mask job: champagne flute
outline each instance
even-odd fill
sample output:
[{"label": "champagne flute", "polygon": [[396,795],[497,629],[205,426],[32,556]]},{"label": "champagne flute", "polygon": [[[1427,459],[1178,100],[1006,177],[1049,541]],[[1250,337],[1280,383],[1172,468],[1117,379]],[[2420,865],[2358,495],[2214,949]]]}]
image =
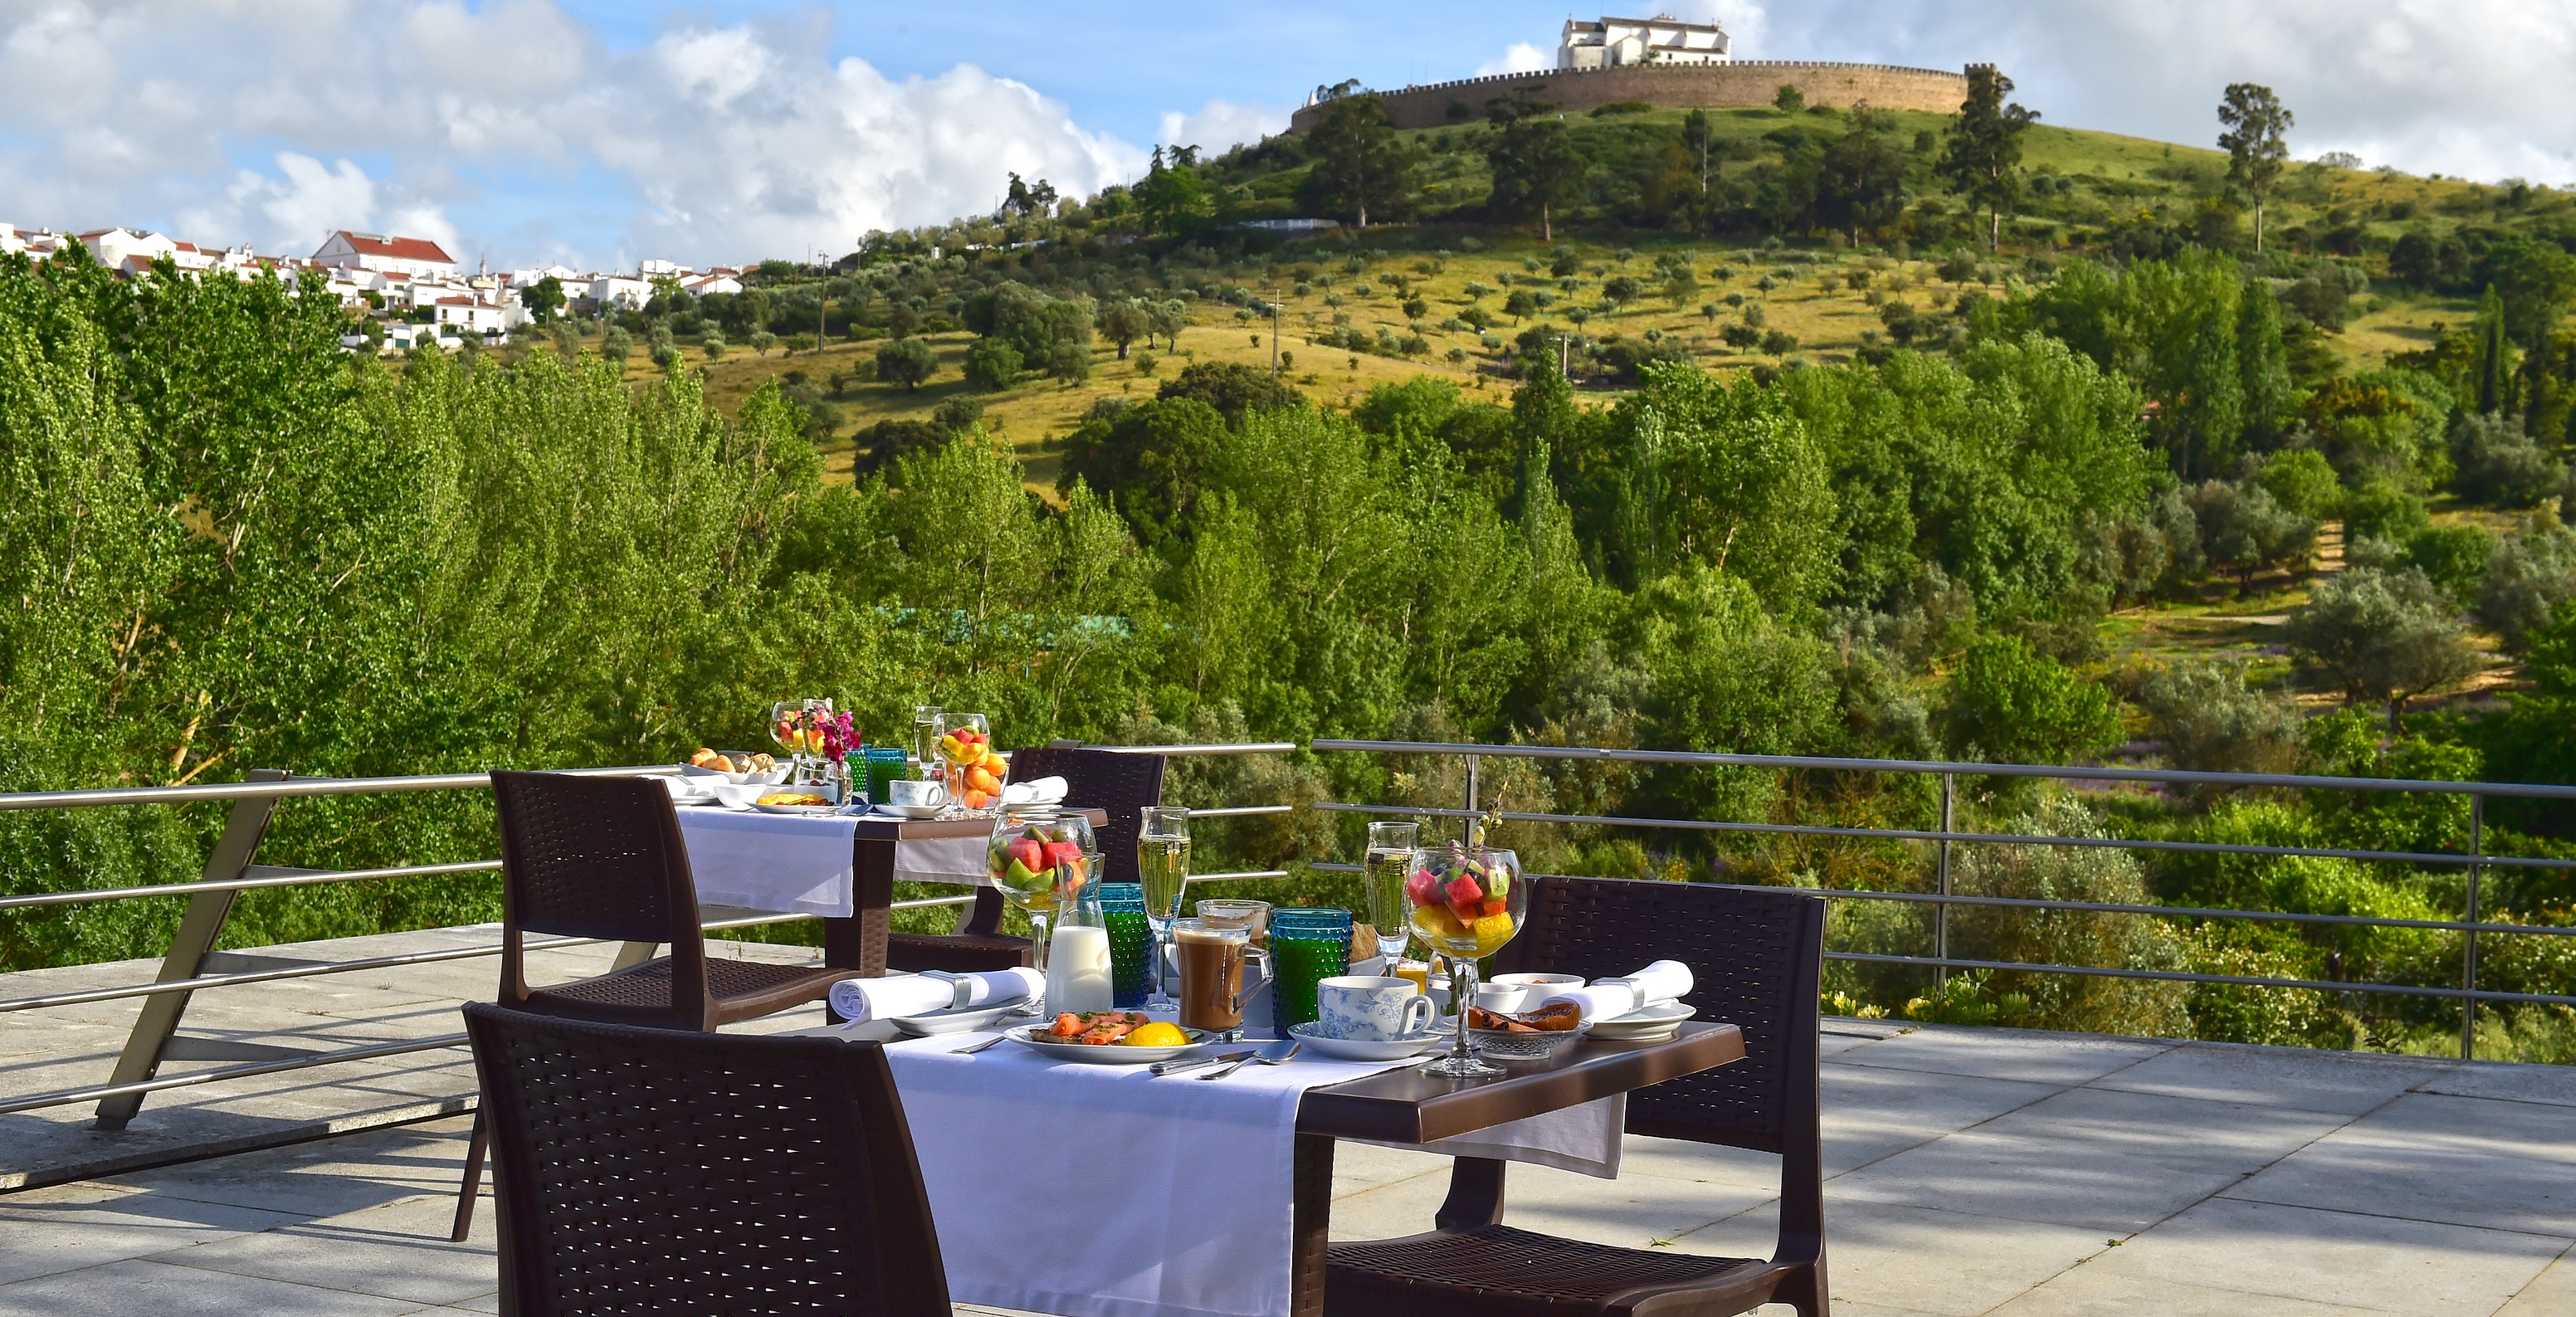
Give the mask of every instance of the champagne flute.
[{"label": "champagne flute", "polygon": [[1369,920],[1378,937],[1378,952],[1390,962],[1388,973],[1392,974],[1394,963],[1402,961],[1411,933],[1404,890],[1411,854],[1418,844],[1420,824],[1413,822],[1370,822],[1362,878]]},{"label": "champagne flute", "polygon": [[1144,1006],[1148,1010],[1177,1009],[1178,1004],[1168,993],[1163,980],[1172,931],[1186,888],[1191,843],[1187,808],[1160,805],[1143,807],[1138,842],[1138,865],[1149,923],[1154,935],[1154,986]]}]

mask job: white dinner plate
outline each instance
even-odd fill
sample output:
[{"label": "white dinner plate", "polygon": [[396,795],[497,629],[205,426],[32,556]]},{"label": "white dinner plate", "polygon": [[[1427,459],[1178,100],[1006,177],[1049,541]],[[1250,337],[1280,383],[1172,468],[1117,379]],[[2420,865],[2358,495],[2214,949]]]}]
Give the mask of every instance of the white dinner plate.
[{"label": "white dinner plate", "polygon": [[921,1037],[986,1029],[1029,1003],[1029,998],[1017,997],[995,1003],[960,1009],[949,1009],[902,1017],[891,1017],[890,1021],[897,1029],[910,1036]]},{"label": "white dinner plate", "polygon": [[811,816],[829,816],[837,813],[840,807],[836,805],[783,805],[759,803],[755,801],[751,807],[759,811],[776,814]]},{"label": "white dinner plate", "polygon": [[1695,1008],[1687,1004],[1670,1003],[1642,1008],[1624,1015],[1593,1022],[1590,1036],[1607,1041],[1657,1041],[1676,1033],[1680,1023],[1696,1016]]},{"label": "white dinner plate", "polygon": [[1397,1060],[1416,1055],[1454,1038],[1454,1031],[1426,1030],[1394,1040],[1354,1040],[1333,1038],[1320,1033],[1315,1022],[1291,1025],[1290,1032],[1302,1045],[1325,1057],[1361,1061]]},{"label": "white dinner plate", "polygon": [[1087,1044],[1053,1039],[1042,1035],[1040,1025],[1014,1027],[1005,1032],[1008,1038],[1052,1059],[1087,1064],[1132,1065],[1175,1059],[1210,1041],[1213,1035],[1205,1031],[1184,1028],[1192,1041],[1186,1045],[1154,1047],[1118,1044]]}]

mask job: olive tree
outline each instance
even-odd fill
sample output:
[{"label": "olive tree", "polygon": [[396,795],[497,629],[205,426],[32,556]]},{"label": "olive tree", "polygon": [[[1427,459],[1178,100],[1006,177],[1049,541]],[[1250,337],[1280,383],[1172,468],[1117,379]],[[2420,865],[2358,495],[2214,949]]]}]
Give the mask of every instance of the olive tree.
[{"label": "olive tree", "polygon": [[2407,700],[2465,679],[2480,669],[2480,660],[2442,593],[2417,569],[2392,573],[2356,567],[2320,584],[2288,624],[2288,646],[2293,657],[2341,690],[2350,704],[2384,703],[2392,730],[2397,729]]}]

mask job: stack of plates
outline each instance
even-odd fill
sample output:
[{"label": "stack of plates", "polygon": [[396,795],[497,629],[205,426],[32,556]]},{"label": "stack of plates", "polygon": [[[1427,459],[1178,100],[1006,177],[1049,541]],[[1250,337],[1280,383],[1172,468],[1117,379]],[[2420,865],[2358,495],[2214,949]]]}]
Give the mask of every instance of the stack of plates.
[{"label": "stack of plates", "polygon": [[1679,1024],[1695,1015],[1695,1008],[1685,1004],[1669,1003],[1645,1007],[1627,1014],[1594,1022],[1589,1035],[1598,1040],[1630,1042],[1660,1041],[1671,1037],[1677,1032]]}]

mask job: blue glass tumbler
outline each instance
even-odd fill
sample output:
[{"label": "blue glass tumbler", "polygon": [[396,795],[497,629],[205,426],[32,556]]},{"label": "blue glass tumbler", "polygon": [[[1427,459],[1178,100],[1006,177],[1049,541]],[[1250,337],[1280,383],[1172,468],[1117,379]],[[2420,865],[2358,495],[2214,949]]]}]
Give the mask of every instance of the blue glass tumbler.
[{"label": "blue glass tumbler", "polygon": [[1321,979],[1343,975],[1348,971],[1354,919],[1348,910],[1317,908],[1273,909],[1269,922],[1274,1032],[1285,1039],[1293,1025],[1315,1021],[1319,1015],[1317,989]]},{"label": "blue glass tumbler", "polygon": [[1144,1006],[1152,985],[1152,953],[1155,945],[1141,883],[1102,883],[1100,892],[1111,949],[1113,1002],[1118,1009],[1136,1009]]}]

